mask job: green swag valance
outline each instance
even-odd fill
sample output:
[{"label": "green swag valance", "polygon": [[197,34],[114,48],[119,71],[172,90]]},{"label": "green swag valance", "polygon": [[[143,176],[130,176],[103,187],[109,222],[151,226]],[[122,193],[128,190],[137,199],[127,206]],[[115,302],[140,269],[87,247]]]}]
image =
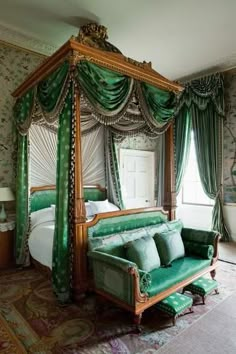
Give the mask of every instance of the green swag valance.
[{"label": "green swag valance", "polygon": [[122,136],[129,134],[135,134],[144,133],[154,138],[167,129],[174,114],[176,101],[174,93],[156,88],[150,85],[138,82],[126,76],[85,61],[79,62],[74,70],[70,70],[70,64],[66,61],[44,80],[40,82],[23,96],[17,100],[14,110],[14,117],[18,133],[17,201],[16,208],[17,217],[16,240],[16,263],[22,265],[26,263],[27,253],[27,240],[30,229],[29,214],[28,147],[28,131],[32,123],[42,124],[51,126],[57,122],[58,130],[57,177],[56,185],[57,191],[57,198],[52,271],[53,285],[59,300],[66,303],[70,298],[70,244],[72,236],[70,232],[70,216],[73,210],[73,184],[70,180],[70,170],[74,163],[73,141],[75,121],[75,108],[74,95],[76,86],[79,86],[79,91],[81,95],[81,121],[83,133],[99,124],[107,125],[106,141],[112,145],[106,149],[106,169],[108,177],[109,195],[113,196],[114,202],[122,207],[122,201],[114,147],[114,134]]}]

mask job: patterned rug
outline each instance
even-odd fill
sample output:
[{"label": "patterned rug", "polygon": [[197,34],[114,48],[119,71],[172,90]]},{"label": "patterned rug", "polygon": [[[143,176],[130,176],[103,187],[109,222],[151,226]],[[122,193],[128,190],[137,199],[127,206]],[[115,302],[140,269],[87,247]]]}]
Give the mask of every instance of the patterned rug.
[{"label": "patterned rug", "polygon": [[161,346],[174,339],[175,336],[185,330],[236,290],[236,266],[220,262],[216,277],[219,283],[220,295],[209,295],[205,305],[200,305],[199,298],[195,297],[194,313],[181,316],[177,321],[176,326],[172,326],[172,321],[157,311],[154,307],[144,312],[142,323],[142,334],[135,333],[135,328],[132,323],[132,315],[108,302],[96,300],[95,295],[90,295],[78,305],[72,304],[65,307],[59,306],[52,292],[49,281],[35,269],[22,270],[2,273],[0,277],[0,354],[24,353],[45,354],[51,353],[62,354],[101,354],[154,354]]}]

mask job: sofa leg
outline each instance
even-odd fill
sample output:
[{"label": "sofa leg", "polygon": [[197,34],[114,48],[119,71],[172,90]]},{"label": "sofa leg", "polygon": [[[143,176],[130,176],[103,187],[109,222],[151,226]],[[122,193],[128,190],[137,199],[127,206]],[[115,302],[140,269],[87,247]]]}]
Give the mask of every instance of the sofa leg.
[{"label": "sofa leg", "polygon": [[142,314],[141,312],[140,314],[134,315],[134,324],[139,325],[141,324]]},{"label": "sofa leg", "polygon": [[219,290],[217,289],[215,289],[215,294],[219,294]]},{"label": "sofa leg", "polygon": [[202,302],[204,306],[205,304],[205,298],[207,297],[203,296],[200,296],[202,297]]},{"label": "sofa leg", "polygon": [[178,315],[175,315],[172,320],[173,324],[174,327],[176,324],[176,322]]},{"label": "sofa leg", "polygon": [[210,274],[212,279],[214,280],[216,275],[216,270],[215,269],[211,271]]}]

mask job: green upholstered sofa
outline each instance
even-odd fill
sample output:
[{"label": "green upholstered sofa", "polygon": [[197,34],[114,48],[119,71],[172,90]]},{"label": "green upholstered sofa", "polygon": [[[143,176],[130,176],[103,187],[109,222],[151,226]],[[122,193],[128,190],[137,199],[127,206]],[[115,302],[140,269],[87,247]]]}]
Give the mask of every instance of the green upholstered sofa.
[{"label": "green upholstered sofa", "polygon": [[[127,212],[123,216],[121,211],[116,213],[111,218],[104,214],[104,220],[101,215],[97,223],[88,229],[89,250],[88,254],[89,262],[92,266],[94,287],[95,292],[101,295],[132,312],[136,323],[140,323],[142,314],[144,310],[185,286],[189,284],[209,271],[214,279],[217,263],[219,234],[213,231],[207,231],[183,228],[181,221],[168,221],[165,213],[161,210],[147,210],[142,210],[131,213]],[[155,235],[169,230],[177,230],[181,232],[181,236],[185,247],[185,253],[184,257],[174,260],[169,267],[160,267],[149,272],[144,271],[138,268],[136,264],[127,259],[126,254],[125,245],[130,241],[147,236],[155,237]],[[207,252],[209,248],[213,252]]]}]

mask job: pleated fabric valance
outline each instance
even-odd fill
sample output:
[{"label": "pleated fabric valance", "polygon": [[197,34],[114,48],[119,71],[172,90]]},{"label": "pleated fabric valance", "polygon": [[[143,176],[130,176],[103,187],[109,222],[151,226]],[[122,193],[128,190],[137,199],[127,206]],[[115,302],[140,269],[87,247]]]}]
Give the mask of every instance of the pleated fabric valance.
[{"label": "pleated fabric valance", "polygon": [[17,101],[14,111],[15,119],[18,130],[22,136],[26,134],[32,122],[45,122],[50,125],[55,124],[63,107],[70,83],[72,82],[73,86],[79,86],[81,97],[81,121],[83,133],[89,132],[98,126],[98,123],[110,126],[114,128],[113,133],[124,135],[143,133],[151,137],[155,137],[165,131],[168,127],[174,115],[176,103],[176,97],[173,92],[162,90],[148,84],[137,81],[124,75],[120,74],[86,61],[80,61],[77,65],[75,71],[70,71],[69,63],[66,61],[44,80],[31,89],[22,97]]},{"label": "pleated fabric valance", "polygon": [[175,114],[176,116],[185,104],[188,109],[194,104],[198,109],[202,111],[206,110],[207,106],[212,103],[213,108],[217,114],[223,117],[224,115],[224,99],[223,88],[224,86],[223,81],[223,77],[218,73],[212,75],[200,78],[192,81],[185,84],[184,89],[180,94],[178,100],[178,105]]}]

